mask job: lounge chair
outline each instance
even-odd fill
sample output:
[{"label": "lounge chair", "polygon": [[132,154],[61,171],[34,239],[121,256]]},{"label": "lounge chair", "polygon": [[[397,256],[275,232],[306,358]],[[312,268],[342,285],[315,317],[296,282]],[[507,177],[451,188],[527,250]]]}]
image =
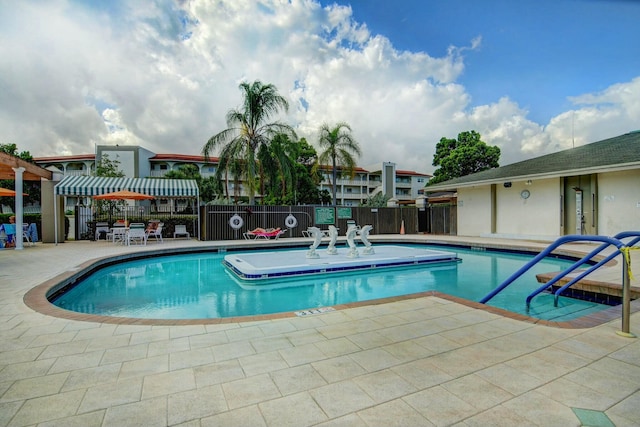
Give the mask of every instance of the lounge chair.
[{"label": "lounge chair", "polygon": [[284,234],[287,231],[280,228],[276,228],[269,231],[267,231],[260,233],[256,233],[256,239],[261,238],[263,238],[267,240],[272,239],[270,238],[278,239],[280,235]]},{"label": "lounge chair", "polygon": [[190,239],[190,234],[186,229],[186,225],[182,225],[178,224],[175,227],[173,235],[174,239],[178,237],[179,236],[186,236],[187,239]]},{"label": "lounge chair", "polygon": [[258,236],[258,234],[267,232],[267,230],[263,228],[258,227],[253,230],[249,231],[243,233],[243,237],[248,240],[256,239]]},{"label": "lounge chair", "polygon": [[157,241],[163,242],[162,233],[162,229],[164,225],[164,223],[160,222],[161,223],[156,223],[156,226],[154,227],[147,228],[147,239],[150,237],[155,237],[156,241]]}]

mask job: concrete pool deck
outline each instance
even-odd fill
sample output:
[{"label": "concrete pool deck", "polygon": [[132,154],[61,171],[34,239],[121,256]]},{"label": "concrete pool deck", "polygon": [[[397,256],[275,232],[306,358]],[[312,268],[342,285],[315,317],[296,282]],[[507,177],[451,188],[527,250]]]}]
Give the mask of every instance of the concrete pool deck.
[{"label": "concrete pool deck", "polygon": [[[133,253],[147,250],[211,246],[211,242],[166,239],[164,244],[149,243],[147,247],[126,247],[104,242],[69,242],[58,245],[40,243],[20,251],[0,250],[0,426],[124,426],[128,425],[241,426],[382,426],[403,425],[514,426],[639,425],[640,415],[640,340],[616,335],[621,327],[620,317],[590,328],[556,328],[504,316],[434,295],[365,305],[301,317],[290,316],[212,324],[153,325],[81,321],[54,317],[34,311],[22,302],[27,291],[94,258]],[[413,235],[372,237],[372,242],[401,239],[456,243],[481,247],[489,243],[505,248],[542,250],[547,244],[527,241]],[[620,281],[620,266],[601,271],[599,280]],[[215,242],[222,247],[271,245],[275,242]],[[631,314],[630,331],[640,335],[640,313]],[[640,251],[634,251],[632,266],[635,276],[640,276]],[[565,245],[567,251],[588,252],[592,245]],[[275,244],[283,245],[304,239],[279,239]]]}]

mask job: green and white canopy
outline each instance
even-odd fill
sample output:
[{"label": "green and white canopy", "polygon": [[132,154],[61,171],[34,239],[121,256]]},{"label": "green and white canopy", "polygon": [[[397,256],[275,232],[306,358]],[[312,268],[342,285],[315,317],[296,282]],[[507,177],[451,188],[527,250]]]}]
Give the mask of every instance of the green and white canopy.
[{"label": "green and white canopy", "polygon": [[199,198],[199,190],[195,180],[181,179],[143,178],[118,178],[83,176],[70,176],[66,177],[55,186],[55,195],[62,196],[94,196],[122,190],[127,190],[149,195],[160,198],[166,198],[170,197],[179,198]]}]

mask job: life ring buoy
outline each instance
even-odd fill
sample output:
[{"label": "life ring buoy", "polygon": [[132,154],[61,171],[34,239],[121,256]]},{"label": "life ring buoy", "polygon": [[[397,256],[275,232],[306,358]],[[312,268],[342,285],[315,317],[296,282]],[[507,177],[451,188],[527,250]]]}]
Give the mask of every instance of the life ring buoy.
[{"label": "life ring buoy", "polygon": [[229,219],[229,224],[232,228],[236,230],[241,228],[244,224],[243,218],[236,214]]},{"label": "life ring buoy", "polygon": [[285,225],[289,228],[294,228],[297,226],[298,222],[295,216],[294,216],[290,214],[285,219]]}]

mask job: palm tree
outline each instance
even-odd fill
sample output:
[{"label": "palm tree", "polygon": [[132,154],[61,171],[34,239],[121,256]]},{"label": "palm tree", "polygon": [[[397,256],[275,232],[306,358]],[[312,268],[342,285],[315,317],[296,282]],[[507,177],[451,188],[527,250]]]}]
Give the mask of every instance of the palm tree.
[{"label": "palm tree", "polygon": [[359,144],[354,138],[351,133],[351,128],[346,122],[340,122],[331,128],[327,123],[323,124],[319,131],[319,145],[321,153],[318,158],[318,165],[326,165],[331,159],[332,171],[332,194],[333,206],[337,205],[336,194],[337,166],[343,166],[344,170],[353,176],[356,160],[353,155],[361,156],[361,152]]},{"label": "palm tree", "polygon": [[289,103],[285,98],[278,94],[277,88],[271,84],[264,84],[259,81],[255,81],[251,84],[244,82],[239,85],[239,89],[244,93],[243,106],[239,109],[233,109],[228,112],[226,119],[228,128],[211,137],[202,149],[202,153],[206,160],[212,152],[222,146],[223,158],[229,160],[228,165],[234,164],[231,159],[238,161],[243,164],[242,176],[245,180],[250,204],[254,204],[256,191],[261,176],[256,159],[256,155],[260,146],[269,144],[273,136],[280,133],[288,134],[295,138],[295,133],[290,126],[279,122],[268,122],[271,117],[282,109],[288,111]]}]

